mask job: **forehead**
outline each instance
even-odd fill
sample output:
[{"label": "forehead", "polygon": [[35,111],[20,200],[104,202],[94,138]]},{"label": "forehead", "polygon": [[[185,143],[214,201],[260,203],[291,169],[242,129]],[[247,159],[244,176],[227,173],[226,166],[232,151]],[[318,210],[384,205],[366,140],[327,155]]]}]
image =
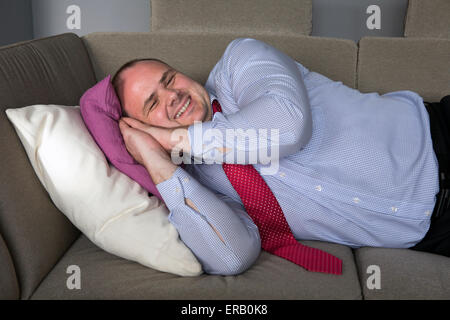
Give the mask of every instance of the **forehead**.
[{"label": "forehead", "polygon": [[119,90],[119,95],[122,99],[122,105],[124,109],[130,116],[137,115],[142,107],[143,103],[155,88],[164,72],[171,68],[163,63],[156,61],[142,61],[124,70],[121,75],[122,86]]},{"label": "forehead", "polygon": [[131,83],[137,80],[153,80],[155,79],[159,81],[160,77],[168,69],[170,69],[170,67],[160,62],[156,61],[141,61],[130,67],[124,70],[122,74],[122,79],[124,83],[128,82]]},{"label": "forehead", "polygon": [[138,96],[144,92],[154,89],[157,85],[165,71],[172,68],[162,63],[157,61],[143,61],[136,64],[124,70],[121,76],[123,92],[125,99],[129,96]]}]

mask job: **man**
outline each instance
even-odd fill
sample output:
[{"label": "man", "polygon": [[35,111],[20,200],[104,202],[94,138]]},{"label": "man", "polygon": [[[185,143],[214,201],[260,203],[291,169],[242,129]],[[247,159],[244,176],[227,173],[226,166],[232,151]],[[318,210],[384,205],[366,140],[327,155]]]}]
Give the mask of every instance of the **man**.
[{"label": "man", "polygon": [[[438,165],[431,140],[429,118],[421,97],[410,91],[398,91],[381,96],[375,92],[365,94],[309,70],[283,53],[263,42],[252,39],[236,39],[229,44],[222,57],[212,70],[204,87],[159,60],[133,61],[122,67],[112,80],[126,116],[119,123],[128,150],[135,159],[146,167],[170,211],[169,220],[177,229],[183,242],[195,253],[206,273],[227,275],[240,273],[250,267],[259,255],[261,244],[259,230],[247,213],[239,196],[225,174],[220,163],[237,163],[236,156],[240,151],[245,153],[243,164],[252,164],[260,174],[267,164],[250,156],[251,152],[267,148],[279,155],[276,173],[261,175],[275,196],[296,239],[317,240],[339,243],[356,248],[362,246],[409,248],[419,243],[427,233],[439,189]],[[248,141],[243,145],[231,143],[229,139],[221,139],[229,130],[276,129],[275,133],[256,146]],[[180,149],[194,159],[203,159],[204,163],[195,163],[180,167],[172,161],[171,152]],[[211,105],[216,99],[223,110],[214,114]],[[448,233],[441,239],[448,242]],[[209,134],[212,130],[222,135]]]}]

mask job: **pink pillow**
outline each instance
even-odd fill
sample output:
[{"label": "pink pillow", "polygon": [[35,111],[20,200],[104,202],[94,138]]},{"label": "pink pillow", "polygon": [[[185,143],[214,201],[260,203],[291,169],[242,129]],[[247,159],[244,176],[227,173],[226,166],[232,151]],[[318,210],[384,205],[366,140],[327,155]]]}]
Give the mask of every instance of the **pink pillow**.
[{"label": "pink pillow", "polygon": [[141,185],[144,189],[163,200],[160,194],[144,166],[140,165],[128,152],[119,128],[119,121],[122,116],[122,112],[119,100],[111,83],[111,77],[109,74],[107,77],[85,92],[80,100],[81,115],[89,131],[100,148],[106,156],[109,161],[119,170]]}]

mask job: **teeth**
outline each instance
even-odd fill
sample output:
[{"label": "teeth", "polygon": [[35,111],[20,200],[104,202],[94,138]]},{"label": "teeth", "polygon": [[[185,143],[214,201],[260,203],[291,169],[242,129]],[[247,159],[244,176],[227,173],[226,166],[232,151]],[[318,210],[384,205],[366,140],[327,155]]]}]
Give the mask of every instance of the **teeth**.
[{"label": "teeth", "polygon": [[182,107],[180,111],[176,114],[175,119],[179,118],[184,112],[187,108],[189,106],[190,100],[189,98],[183,107]]}]

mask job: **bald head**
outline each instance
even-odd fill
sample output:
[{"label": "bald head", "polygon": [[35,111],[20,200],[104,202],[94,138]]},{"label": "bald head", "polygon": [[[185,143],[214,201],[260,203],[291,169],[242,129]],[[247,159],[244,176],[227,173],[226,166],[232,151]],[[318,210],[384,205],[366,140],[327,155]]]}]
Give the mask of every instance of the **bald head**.
[{"label": "bald head", "polygon": [[[136,65],[140,63],[154,61],[154,62],[158,62],[167,66],[169,66],[167,63],[159,59],[153,58],[137,58],[139,59],[134,59],[129,61],[124,64],[117,70],[112,79],[112,84],[117,94],[122,91],[121,88],[123,84],[122,74],[126,69],[131,68]],[[120,96],[119,97],[120,102],[122,100]]]}]

